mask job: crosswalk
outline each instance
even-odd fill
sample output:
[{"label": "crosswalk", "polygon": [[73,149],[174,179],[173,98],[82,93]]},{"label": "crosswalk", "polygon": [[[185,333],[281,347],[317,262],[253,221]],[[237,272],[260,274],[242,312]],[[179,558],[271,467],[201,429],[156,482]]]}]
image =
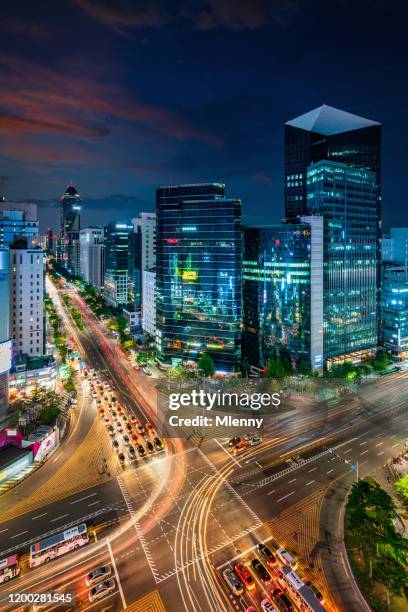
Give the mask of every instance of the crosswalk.
[{"label": "crosswalk", "polygon": [[166,612],[165,607],[158,591],[153,592],[148,594],[138,600],[132,604],[126,607],[126,612]]},{"label": "crosswalk", "polygon": [[0,495],[6,492],[12,488],[38,468],[42,463],[38,461],[34,461],[34,462],[19,471],[18,474],[10,478],[4,482],[0,484]]}]

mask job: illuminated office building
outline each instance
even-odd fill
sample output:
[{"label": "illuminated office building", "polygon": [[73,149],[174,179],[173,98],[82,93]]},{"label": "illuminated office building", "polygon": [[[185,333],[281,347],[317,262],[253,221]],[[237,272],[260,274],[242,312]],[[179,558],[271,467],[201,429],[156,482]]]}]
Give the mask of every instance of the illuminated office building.
[{"label": "illuminated office building", "polygon": [[382,318],[384,347],[388,350],[402,359],[408,357],[408,271],[406,266],[385,266],[383,272],[382,295]]},{"label": "illuminated office building", "polygon": [[19,203],[9,202],[5,200],[0,200],[0,247],[10,246],[14,241],[20,238],[26,238],[28,242],[29,247],[34,247],[38,245],[39,239],[39,224],[37,212],[37,205],[32,203]]},{"label": "illuminated office building", "polygon": [[377,275],[379,250],[378,245],[377,184],[376,174],[371,171],[332,161],[321,161],[308,167],[306,176],[308,209],[314,214],[324,216],[324,256],[323,273],[324,295],[323,303],[324,329],[324,359],[328,366],[346,359],[357,361],[373,352],[378,345],[378,313],[377,306],[378,292]]},{"label": "illuminated office building", "polygon": [[59,262],[66,268],[68,272],[76,276],[80,276],[80,251],[79,238],[82,204],[82,199],[74,186],[71,183],[67,188],[65,193],[62,197],[60,207],[62,248],[58,252],[58,256]]},{"label": "illuminated office building", "polygon": [[80,274],[84,281],[94,287],[99,291],[102,289],[104,282],[105,260],[104,229],[97,227],[91,227],[80,230],[79,234],[80,252]]},{"label": "illuminated office building", "polygon": [[9,299],[10,288],[9,249],[0,246],[0,419],[5,416],[8,408],[8,404],[9,388],[8,384],[9,378],[9,372],[11,364],[11,347],[9,323],[9,318],[10,298]]},{"label": "illuminated office building", "polygon": [[241,215],[241,201],[225,197],[225,184],[211,183],[160,187],[156,193],[157,234],[156,239],[156,336],[160,359],[173,365],[197,361],[204,352],[212,357],[217,371],[230,372],[240,368],[241,272],[242,242]]},{"label": "illuminated office building", "polygon": [[105,240],[105,270],[104,289],[103,293],[107,303],[115,308],[126,306],[129,301],[129,272],[130,250],[130,237],[133,232],[133,226],[130,220],[113,221],[107,226]]},{"label": "illuminated office building", "polygon": [[245,228],[244,235],[245,241],[243,271],[243,315],[242,354],[252,367],[264,368],[271,357],[284,357],[289,358],[295,368],[302,367],[316,371],[321,371],[323,363],[323,218],[316,216],[303,217],[298,222],[267,226]]}]

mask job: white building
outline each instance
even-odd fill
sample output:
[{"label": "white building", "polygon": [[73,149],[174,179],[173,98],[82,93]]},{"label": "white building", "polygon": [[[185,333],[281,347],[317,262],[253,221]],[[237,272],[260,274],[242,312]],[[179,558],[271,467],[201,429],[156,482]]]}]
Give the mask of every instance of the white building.
[{"label": "white building", "polygon": [[135,233],[141,233],[141,267],[142,271],[154,268],[155,266],[156,248],[156,214],[154,213],[141,212],[138,217],[132,219],[133,228]]},{"label": "white building", "polygon": [[104,282],[105,256],[104,233],[103,228],[93,227],[80,230],[80,273],[85,282],[93,286],[98,290],[102,289]]},{"label": "white building", "polygon": [[45,256],[44,251],[38,248],[27,248],[27,240],[19,239],[10,246],[10,334],[12,341],[12,349],[14,357],[25,354],[31,357],[44,355],[45,350],[44,301]]},{"label": "white building", "polygon": [[147,270],[143,272],[143,312],[142,321],[143,331],[148,334],[153,338],[156,336],[156,305],[155,300],[156,278],[156,272]]}]

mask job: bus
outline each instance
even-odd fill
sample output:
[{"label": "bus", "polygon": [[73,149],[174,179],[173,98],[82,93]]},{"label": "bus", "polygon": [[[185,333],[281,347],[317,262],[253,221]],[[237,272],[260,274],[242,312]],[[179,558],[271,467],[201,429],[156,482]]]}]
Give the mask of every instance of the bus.
[{"label": "bus", "polygon": [[44,539],[30,546],[30,558],[29,563],[30,567],[35,567],[47,562],[73,550],[75,550],[89,542],[89,536],[86,524],[83,523],[78,525]]},{"label": "bus", "polygon": [[325,607],[321,604],[312,591],[308,586],[306,586],[299,576],[294,572],[292,568],[286,565],[282,567],[282,576],[286,584],[293,595],[297,599],[302,611],[313,612],[325,612]]},{"label": "bus", "polygon": [[20,574],[21,570],[19,562],[19,555],[16,554],[11,556],[4,559],[0,560],[0,584],[8,581],[16,577]]}]

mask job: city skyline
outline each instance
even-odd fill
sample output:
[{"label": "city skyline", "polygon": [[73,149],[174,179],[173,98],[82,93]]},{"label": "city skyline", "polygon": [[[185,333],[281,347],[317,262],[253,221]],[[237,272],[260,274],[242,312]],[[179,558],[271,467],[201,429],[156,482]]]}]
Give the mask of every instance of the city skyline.
[{"label": "city skyline", "polygon": [[[45,217],[57,219],[58,199],[71,178],[89,207],[84,208],[84,224],[113,220],[117,201],[112,204],[111,194],[122,194],[121,216],[133,216],[143,210],[154,211],[154,190],[162,184],[223,181],[244,202],[244,222],[258,223],[266,209],[271,222],[280,222],[283,193],[283,124],[292,117],[326,103],[375,120],[384,124],[383,200],[385,205],[384,226],[408,224],[404,207],[406,154],[400,134],[406,127],[405,113],[399,110],[406,86],[400,77],[406,43],[398,20],[381,4],[367,12],[364,2],[352,6],[346,1],[342,12],[321,3],[281,3],[273,9],[260,0],[248,7],[240,2],[233,11],[229,2],[200,1],[193,10],[183,2],[155,3],[147,10],[144,4],[135,9],[127,3],[95,3],[78,0],[59,7],[58,12],[45,2],[43,11],[34,11],[26,2],[12,9],[2,24],[3,51],[0,73],[6,94],[2,96],[0,128],[2,134],[0,191],[11,199],[39,199],[43,229]],[[339,55],[331,40],[347,41]],[[309,31],[319,32],[319,44],[311,44]],[[75,46],[68,44],[70,32],[78,29]],[[376,69],[381,62],[388,68],[379,75]],[[213,50],[210,58],[202,52],[207,46]],[[374,34],[381,28],[382,45]]]}]

